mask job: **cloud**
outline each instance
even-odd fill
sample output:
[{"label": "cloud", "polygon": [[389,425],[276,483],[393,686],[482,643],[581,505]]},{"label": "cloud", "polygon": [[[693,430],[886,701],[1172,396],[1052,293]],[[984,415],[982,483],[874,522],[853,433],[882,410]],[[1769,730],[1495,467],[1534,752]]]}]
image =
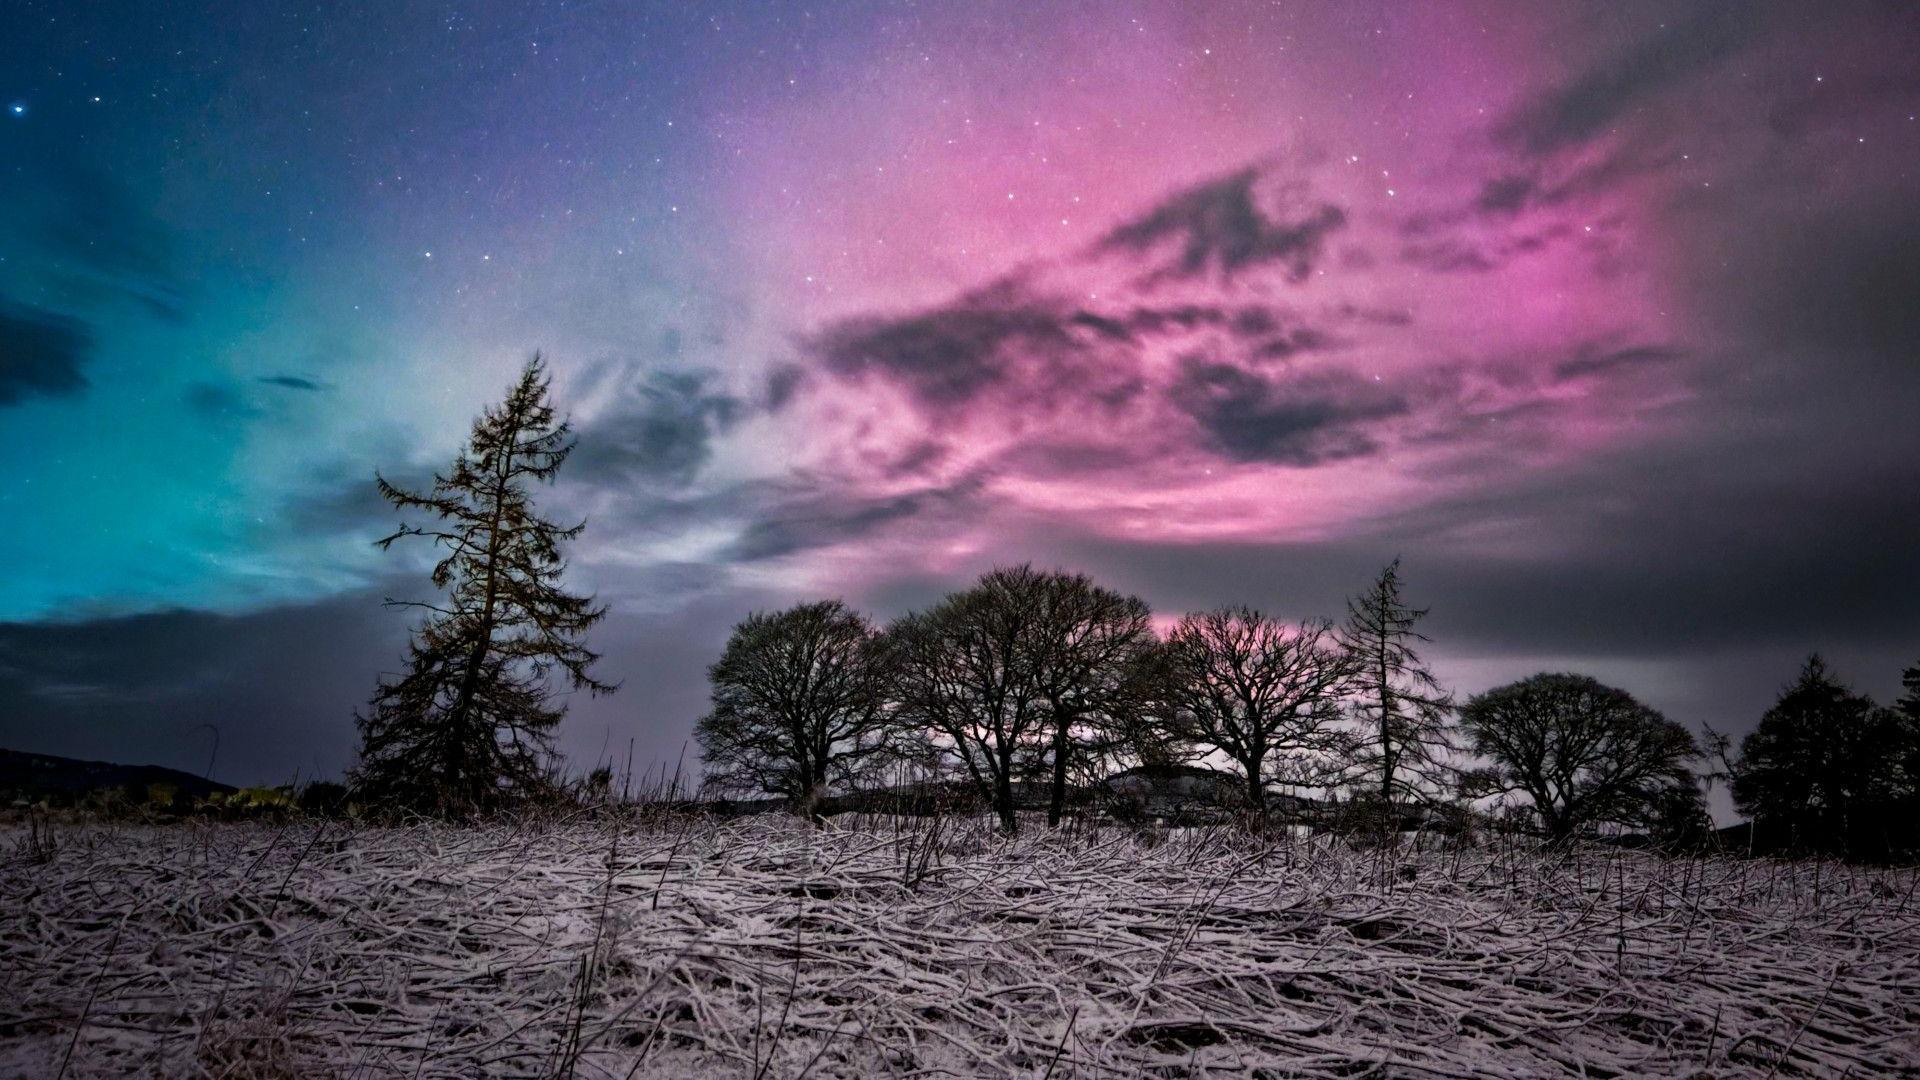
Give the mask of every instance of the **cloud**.
[{"label": "cloud", "polygon": [[807,374],[806,369],[797,364],[783,363],[773,367],[766,376],[760,405],[769,413],[779,413],[789,405],[804,386]]},{"label": "cloud", "polygon": [[[898,491],[903,479],[941,487],[967,476],[991,476],[982,512],[1034,510],[1145,538],[1163,533],[1239,535],[1339,527],[1377,512],[1385,499],[1429,503],[1482,476],[1545,468],[1616,440],[1665,430],[1657,412],[1685,393],[1679,346],[1666,318],[1624,291],[1607,303],[1587,299],[1612,292],[1602,283],[1554,305],[1488,303],[1493,296],[1566,295],[1570,274],[1590,284],[1622,269],[1605,235],[1620,219],[1601,213],[1584,219],[1602,230],[1557,255],[1544,249],[1575,227],[1569,222],[1457,207],[1415,234],[1398,214],[1350,214],[1320,192],[1351,183],[1342,163],[1288,155],[1159,201],[1093,246],[1029,264],[944,302],[905,313],[848,317],[801,340],[811,382],[806,417],[838,427],[811,426],[847,513],[810,509],[791,520],[770,514],[740,551],[789,553],[861,530],[894,534],[929,506]],[[1336,221],[1353,249],[1408,241],[1426,246],[1394,261],[1319,258]],[[1548,200],[1529,179],[1484,191],[1492,208]],[[1289,486],[1285,504],[1257,496],[1265,485]]]},{"label": "cloud", "polygon": [[[350,764],[357,739],[353,716],[369,697],[380,674],[402,667],[409,614],[382,606],[382,594],[417,595],[421,581],[404,580],[323,600],[229,615],[177,610],[103,619],[0,624],[0,747],[94,759],[165,765],[200,774],[213,758],[213,778],[239,784],[288,782],[294,777],[337,776]],[[617,609],[596,630],[593,643],[605,656],[596,672],[625,686],[623,693],[595,700],[576,694],[558,737],[575,768],[608,759],[624,764],[631,739],[635,770],[679,761],[705,703],[705,684],[696,674],[719,652],[729,626],[750,604],[773,604],[778,598],[738,589],[723,600],[689,598],[673,611],[646,614]]]},{"label": "cloud", "polygon": [[1758,5],[1706,4],[1676,13],[1673,23],[1635,43],[1571,81],[1540,94],[1518,108],[1497,133],[1503,141],[1533,155],[1546,155],[1593,139],[1621,117],[1738,51],[1754,36],[1765,9]]},{"label": "cloud", "polygon": [[1592,345],[1580,346],[1573,358],[1555,364],[1551,372],[1556,379],[1567,380],[1606,374],[1622,369],[1648,365],[1668,364],[1680,358],[1682,354],[1674,349],[1649,346],[1633,346],[1621,348],[1605,348]]},{"label": "cloud", "polygon": [[1905,199],[1855,201],[1845,206],[1820,206],[1761,235],[1742,237],[1736,244],[1745,272],[1714,291],[1734,327],[1751,326],[1760,342],[1869,361],[1884,372],[1913,376],[1920,368],[1920,213]]},{"label": "cloud", "polygon": [[377,672],[395,668],[401,656],[403,619],[381,609],[375,596],[359,594],[238,616],[179,610],[72,622],[0,623],[0,745],[75,756],[171,766],[199,773],[207,767],[217,726],[220,746],[214,776],[246,782],[284,782],[292,770],[338,772],[353,744],[352,709],[367,697]]},{"label": "cloud", "polygon": [[227,421],[260,417],[261,412],[236,390],[229,385],[198,381],[189,385],[183,397],[187,406],[206,421]]},{"label": "cloud", "polygon": [[795,499],[766,512],[746,527],[724,555],[730,561],[750,562],[787,556],[809,550],[852,542],[869,536],[893,524],[930,515],[950,514],[969,504],[979,494],[980,484],[976,477],[951,486],[921,489],[894,495],[861,498],[845,491],[823,490]]},{"label": "cloud", "polygon": [[[1085,347],[1075,332],[1075,320],[1011,282],[1003,282],[952,303],[900,318],[856,318],[834,325],[810,344],[830,372],[848,377],[876,373],[906,386],[921,403],[935,409],[963,405],[1022,371],[1035,359],[1048,358],[1055,362]],[[1095,333],[1109,333],[1096,325]]]},{"label": "cloud", "polygon": [[1164,277],[1191,278],[1213,272],[1226,278],[1253,267],[1278,262],[1289,281],[1305,280],[1321,255],[1326,239],[1348,221],[1340,207],[1324,202],[1300,205],[1291,220],[1276,219],[1260,206],[1255,189],[1263,174],[1256,168],[1247,168],[1176,194],[1142,216],[1113,230],[1099,243],[1097,250],[1123,250],[1143,255],[1171,247],[1176,252],[1172,262],[1147,277],[1148,282]]},{"label": "cloud", "polygon": [[646,373],[624,390],[611,405],[580,429],[576,451],[566,469],[571,480],[600,485],[642,480],[678,485],[690,482],[712,456],[714,439],[737,424],[748,412],[747,402],[714,387],[714,375],[705,371],[657,371]]},{"label": "cloud", "polygon": [[90,357],[93,341],[91,332],[79,321],[37,308],[11,305],[0,299],[0,407],[15,405],[35,396],[53,398],[78,396],[89,383],[83,371]]},{"label": "cloud", "polygon": [[1354,374],[1335,370],[1267,379],[1232,365],[1188,358],[1169,393],[1173,402],[1201,426],[1206,443],[1228,458],[1244,462],[1264,461],[1302,467],[1373,452],[1378,445],[1366,429],[1366,423],[1405,414],[1409,407],[1402,397]]},{"label": "cloud", "polygon": [[1515,214],[1526,205],[1536,192],[1536,182],[1529,177],[1509,174],[1486,180],[1474,204],[1481,212],[1491,214]]},{"label": "cloud", "polygon": [[257,381],[264,384],[286,389],[306,391],[320,391],[326,389],[325,385],[303,377],[287,375],[260,376]]},{"label": "cloud", "polygon": [[58,188],[65,196],[65,206],[46,221],[41,238],[60,268],[57,283],[78,302],[114,298],[130,300],[156,318],[176,322],[185,318],[188,284],[180,267],[175,233],[135,198],[133,191],[104,172],[87,164],[71,163],[61,170]]}]

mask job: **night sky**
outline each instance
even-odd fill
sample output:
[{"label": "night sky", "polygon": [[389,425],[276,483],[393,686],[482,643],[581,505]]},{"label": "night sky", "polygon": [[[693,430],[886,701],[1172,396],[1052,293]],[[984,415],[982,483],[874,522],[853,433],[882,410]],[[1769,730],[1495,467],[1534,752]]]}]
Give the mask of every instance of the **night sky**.
[{"label": "night sky", "polygon": [[621,694],[576,702],[561,743],[578,760],[674,761],[704,703],[704,667],[746,611],[831,594],[890,618],[1007,561],[1083,570],[1168,614],[1242,600],[1288,617],[1329,613],[1398,553],[1446,682],[1469,692],[1546,668],[1584,670],[1628,688],[1683,723],[1745,731],[1811,648],[1882,698],[1920,649],[1920,14],[1902,5],[995,4],[46,4],[10,4],[0,39],[0,747],[206,769],[234,783],[340,773],[353,753],[353,711],[400,661],[408,619],[379,599],[424,596],[426,551],[380,553],[371,542],[391,524],[371,477],[418,481],[451,460],[473,415],[541,348],[581,442],[544,506],[590,519],[571,576],[614,608],[594,642]]}]

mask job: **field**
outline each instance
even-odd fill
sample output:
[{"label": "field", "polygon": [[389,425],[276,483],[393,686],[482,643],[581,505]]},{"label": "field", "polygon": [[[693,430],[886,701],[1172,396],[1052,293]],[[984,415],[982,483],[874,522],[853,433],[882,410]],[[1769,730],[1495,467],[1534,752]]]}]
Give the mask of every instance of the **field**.
[{"label": "field", "polygon": [[1914,872],[1722,858],[1671,860],[1605,848],[1546,854],[1506,839],[1459,850],[1425,844],[1367,851],[1328,837],[1253,838],[1225,830],[1142,836],[1116,829],[1026,833],[1006,842],[975,820],[847,820],[817,831],[788,819],[587,814],[477,827],[378,828],[338,823],[64,826],[49,846],[12,827],[0,841],[0,1075],[805,1076],[1883,1076],[1920,1070],[1920,904]]}]

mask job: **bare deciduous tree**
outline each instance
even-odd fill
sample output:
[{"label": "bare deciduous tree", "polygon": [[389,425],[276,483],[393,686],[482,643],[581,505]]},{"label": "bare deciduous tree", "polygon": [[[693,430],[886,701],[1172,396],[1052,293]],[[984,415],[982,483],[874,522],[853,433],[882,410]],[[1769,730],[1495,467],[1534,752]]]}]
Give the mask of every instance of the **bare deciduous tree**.
[{"label": "bare deciduous tree", "polygon": [[580,535],[585,523],[562,527],[536,514],[527,489],[530,482],[551,482],[572,449],[569,424],[556,419],[544,366],[536,353],[502,402],[475,421],[468,447],[424,495],[377,480],[382,495],[399,509],[427,510],[442,522],[434,527],[403,526],[379,542],[383,548],[404,537],[425,537],[446,551],[430,579],[449,594],[442,603],[388,601],[427,612],[410,645],[408,671],[381,681],[367,714],[357,717],[363,743],[353,777],[363,799],[441,812],[483,809],[542,785],[553,753],[551,732],[566,710],[554,704],[550,677],[557,671],[576,689],[610,693],[616,687],[596,681],[587,671],[599,657],[583,644],[584,633],[603,618],[606,608],[561,588],[565,564],[559,545]]},{"label": "bare deciduous tree", "polygon": [[1099,756],[1109,744],[1125,735],[1143,703],[1150,670],[1146,660],[1157,642],[1152,630],[1150,610],[1144,601],[1097,586],[1083,574],[1037,573],[1023,567],[1026,587],[1036,590],[1039,606],[1031,634],[1037,697],[1048,710],[1049,824],[1057,827],[1063,815],[1070,773],[1076,766]]},{"label": "bare deciduous tree", "polygon": [[1340,698],[1348,691],[1353,675],[1353,659],[1338,643],[1330,622],[1314,619],[1292,627],[1243,606],[1185,616],[1168,637],[1166,655],[1178,725],[1193,743],[1227,754],[1243,771],[1251,810],[1264,814],[1267,786],[1273,782],[1320,783],[1351,741],[1338,728]]},{"label": "bare deciduous tree", "polygon": [[928,730],[937,750],[955,761],[993,806],[1004,830],[1018,830],[1013,785],[1052,717],[1040,693],[1038,642],[1044,614],[1038,572],[1026,566],[989,571],[970,589],[949,596],[930,609],[901,618],[889,632],[898,651],[898,698],[902,722]]},{"label": "bare deciduous tree", "polygon": [[720,659],[710,667],[712,711],[700,720],[696,732],[710,782],[727,789],[760,791],[789,798],[802,816],[811,816],[831,784],[851,785],[861,769],[888,747],[887,695],[892,677],[887,643],[866,618],[836,600],[803,604],[778,612],[753,614],[736,626]]},{"label": "bare deciduous tree", "polygon": [[1645,824],[1665,791],[1698,783],[1687,764],[1700,753],[1691,732],[1622,691],[1584,675],[1544,673],[1472,697],[1462,709],[1462,725],[1476,752],[1494,761],[1494,768],[1476,775],[1469,791],[1479,794],[1514,791],[1528,795],[1546,833],[1558,843],[1598,823]]}]

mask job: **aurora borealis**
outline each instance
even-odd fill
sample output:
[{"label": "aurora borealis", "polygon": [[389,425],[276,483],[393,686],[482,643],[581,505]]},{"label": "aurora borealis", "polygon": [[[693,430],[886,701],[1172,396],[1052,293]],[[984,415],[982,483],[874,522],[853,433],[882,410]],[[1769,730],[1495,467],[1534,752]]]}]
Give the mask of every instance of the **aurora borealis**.
[{"label": "aurora borealis", "polygon": [[397,657],[407,621],[378,600],[423,591],[419,562],[370,544],[388,522],[371,475],[417,478],[449,460],[473,416],[534,348],[549,356],[581,441],[548,505],[588,517],[573,573],[615,611],[596,643],[622,694],[577,706],[562,742],[577,757],[676,758],[727,626],[750,609],[828,594],[891,616],[1008,560],[1082,569],[1171,613],[1242,599],[1288,616],[1328,612],[1395,553],[1431,619],[1440,674],[1467,689],[1561,665],[1612,677],[1684,723],[1743,731],[1810,648],[1874,691],[1920,655],[1920,68],[1920,17],[1901,5],[1061,4],[656,5],[610,4],[89,5],[27,1],[0,37],[0,608],[0,746],[202,768],[218,724],[220,775],[237,780],[338,772],[352,751],[352,711]]}]

